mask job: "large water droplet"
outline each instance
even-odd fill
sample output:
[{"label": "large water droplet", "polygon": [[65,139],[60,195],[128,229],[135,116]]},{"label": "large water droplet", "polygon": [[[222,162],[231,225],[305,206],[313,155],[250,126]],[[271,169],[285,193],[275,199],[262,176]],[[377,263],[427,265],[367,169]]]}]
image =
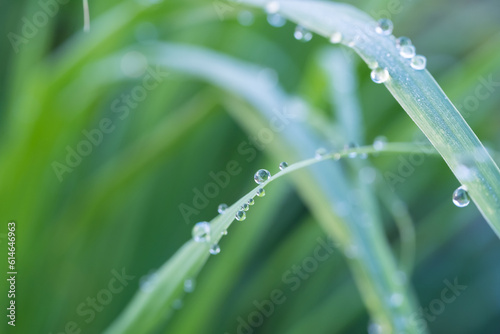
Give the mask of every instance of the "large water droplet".
[{"label": "large water droplet", "polygon": [[186,279],[184,282],[184,290],[186,293],[190,293],[194,291],[195,287],[195,280],[193,279]]},{"label": "large water droplet", "polygon": [[224,214],[228,207],[228,205],[224,203],[223,203],[219,205],[218,208],[218,213],[220,214]]},{"label": "large water droplet", "polygon": [[416,50],[414,46],[412,45],[405,45],[400,48],[400,55],[404,58],[412,58],[415,56],[416,52]]},{"label": "large water droplet", "polygon": [[413,57],[411,61],[411,67],[416,70],[422,70],[426,68],[426,57],[421,55],[417,55]]},{"label": "large water droplet", "polygon": [[324,159],[325,158],[327,154],[327,150],[324,148],[318,148],[315,152],[315,159],[320,160]]},{"label": "large water droplet", "polygon": [[265,11],[270,14],[273,14],[278,12],[280,8],[280,5],[278,1],[271,1],[267,3],[265,7]]},{"label": "large water droplet", "polygon": [[242,221],[246,219],[246,215],[245,211],[239,210],[241,211],[237,211],[235,215],[235,219],[239,221]]},{"label": "large water droplet", "polygon": [[200,222],[196,224],[195,225],[192,230],[192,235],[195,242],[208,242],[210,239],[210,233],[211,229],[210,228],[210,224],[207,222]]},{"label": "large water droplet", "polygon": [[387,138],[384,136],[378,136],[374,139],[373,146],[376,151],[379,151],[383,150],[387,142]]},{"label": "large water droplet", "polygon": [[248,211],[249,209],[249,204],[246,203],[240,208],[244,211]]},{"label": "large water droplet", "polygon": [[263,169],[261,169],[257,171],[254,176],[254,179],[257,184],[261,184],[266,181],[271,177],[271,173],[267,170]]},{"label": "large water droplet", "polygon": [[283,170],[288,167],[288,163],[286,162],[281,162],[279,165],[279,169],[282,170]]},{"label": "large water droplet", "polygon": [[342,34],[339,32],[335,32],[330,35],[330,39],[329,39],[332,44],[337,44],[341,42],[342,40]]},{"label": "large water droplet", "polygon": [[411,40],[407,37],[406,37],[403,36],[396,39],[396,44],[397,48],[402,48],[400,47],[407,46],[412,45],[412,44]]},{"label": "large water droplet", "polygon": [[217,244],[215,244],[211,246],[210,251],[209,249],[210,254],[215,255],[219,254],[221,250],[220,249],[219,245]]},{"label": "large water droplet", "polygon": [[465,186],[461,186],[455,190],[452,197],[453,203],[458,207],[466,207],[470,202],[470,198]]},{"label": "large water droplet", "polygon": [[370,75],[373,82],[378,83],[378,84],[386,82],[389,78],[390,77],[388,72],[387,69],[378,67],[372,71]]},{"label": "large water droplet", "polygon": [[303,42],[307,42],[311,40],[313,36],[311,32],[302,26],[301,25],[297,25],[295,29],[294,34],[295,39]]},{"label": "large water droplet", "polygon": [[259,188],[256,193],[257,196],[260,197],[264,197],[265,195],[265,190],[263,188]]},{"label": "large water droplet", "polygon": [[245,10],[238,13],[237,18],[238,22],[243,26],[249,26],[253,24],[254,20],[254,16],[252,12]]},{"label": "large water droplet", "polygon": [[275,13],[273,14],[268,14],[267,16],[267,20],[270,25],[277,28],[282,27],[286,24],[286,20],[282,15]]},{"label": "large water droplet", "polygon": [[393,24],[391,20],[387,19],[380,19],[377,23],[376,32],[379,34],[385,35],[389,35],[392,33],[393,29]]}]

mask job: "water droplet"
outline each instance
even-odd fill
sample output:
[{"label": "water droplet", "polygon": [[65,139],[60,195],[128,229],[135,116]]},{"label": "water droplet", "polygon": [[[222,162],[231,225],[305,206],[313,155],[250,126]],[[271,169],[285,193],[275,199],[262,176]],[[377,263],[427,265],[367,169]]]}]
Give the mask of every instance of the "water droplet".
[{"label": "water droplet", "polygon": [[219,245],[217,244],[215,244],[211,246],[210,251],[209,249],[210,254],[215,255],[219,254],[221,250],[220,249]]},{"label": "water droplet", "polygon": [[386,82],[390,77],[388,72],[387,69],[378,67],[373,70],[372,71],[370,75],[373,82],[378,83],[378,84]]},{"label": "water droplet", "polygon": [[387,142],[387,138],[384,136],[378,136],[374,139],[373,146],[376,151],[379,151],[383,150]]},{"label": "water droplet", "polygon": [[257,171],[254,176],[254,179],[257,184],[261,184],[270,179],[271,178],[271,174],[268,170],[262,169],[261,169]]},{"label": "water droplet", "polygon": [[320,160],[324,159],[327,154],[327,150],[324,148],[318,148],[315,152],[315,159]]},{"label": "water droplet", "polygon": [[[345,151],[349,151],[355,149],[359,147],[356,143],[351,142],[351,143],[345,145],[344,148]],[[358,153],[356,152],[352,152],[348,153],[348,155],[349,158],[353,158],[357,157]]]},{"label": "water droplet", "polygon": [[454,204],[458,207],[466,207],[470,202],[470,198],[465,186],[461,186],[455,190],[452,197],[453,201]]},{"label": "water droplet", "polygon": [[254,205],[255,203],[254,199],[252,198],[250,198],[247,202],[248,205]]},{"label": "water droplet", "polygon": [[286,162],[281,162],[279,165],[279,169],[282,170],[283,170],[288,167],[288,163]]},{"label": "water droplet", "polygon": [[311,32],[302,26],[301,25],[297,25],[295,29],[294,34],[295,39],[303,42],[307,42],[311,40],[313,36]]},{"label": "water droplet", "polygon": [[404,300],[404,296],[402,294],[398,293],[394,293],[390,296],[389,301],[390,305],[393,307],[398,307],[402,305]]},{"label": "water droplet", "polygon": [[269,14],[273,14],[278,12],[280,8],[280,6],[279,2],[275,1],[270,1],[272,2],[268,2],[265,7],[265,11]]},{"label": "water droplet", "polygon": [[246,203],[240,208],[244,211],[248,211],[249,209],[249,204]]},{"label": "water droplet", "polygon": [[245,10],[238,13],[237,18],[238,22],[243,26],[249,26],[253,24],[254,20],[254,16],[252,12]]},{"label": "water droplet", "polygon": [[221,235],[225,236],[226,234],[227,236],[228,232],[229,231],[225,230],[221,232]]},{"label": "water droplet", "polygon": [[260,197],[264,197],[265,195],[265,190],[263,188],[259,188],[256,193],[257,196]]},{"label": "water droplet", "polygon": [[155,271],[151,271],[146,275],[142,276],[139,281],[139,288],[143,291],[148,292],[146,291],[151,291],[154,283],[156,279],[157,275]]},{"label": "water droplet", "polygon": [[235,219],[239,221],[242,221],[246,219],[246,215],[245,211],[240,211],[242,210],[238,211],[237,212],[235,215]]},{"label": "water droplet", "polygon": [[341,42],[342,40],[342,34],[339,32],[335,32],[330,35],[330,39],[329,39],[332,44],[337,44]]},{"label": "water droplet", "polygon": [[282,15],[278,14],[268,14],[267,16],[267,20],[270,25],[277,28],[282,27],[286,24],[286,20]]},{"label": "water droplet", "polygon": [[211,232],[210,224],[207,222],[200,222],[196,224],[195,225],[192,230],[192,235],[195,242],[208,242],[210,239],[210,230]]},{"label": "water droplet", "polygon": [[404,58],[412,58],[415,56],[416,52],[416,50],[414,46],[412,45],[405,45],[400,48],[400,55]]},{"label": "water droplet", "polygon": [[385,35],[389,35],[392,33],[393,29],[393,24],[391,20],[387,19],[380,19],[377,23],[376,32],[379,34]]},{"label": "water droplet", "polygon": [[333,160],[336,161],[340,160],[341,156],[341,154],[337,152],[338,153],[334,153],[333,156]]},{"label": "water droplet", "polygon": [[183,301],[181,299],[177,299],[173,302],[172,307],[177,310],[181,309],[183,305]]},{"label": "water droplet", "polygon": [[228,205],[224,203],[223,203],[219,205],[218,208],[218,213],[220,214],[224,214],[228,207]]},{"label": "water droplet", "polygon": [[411,67],[416,70],[422,70],[426,68],[426,57],[421,55],[417,55],[413,57],[411,61]]},{"label": "water droplet", "polygon": [[397,48],[400,48],[404,46],[412,45],[412,44],[411,40],[407,37],[403,36],[396,39],[396,44]]},{"label": "water droplet", "polygon": [[193,279],[188,279],[184,281],[184,290],[186,293],[190,293],[194,291],[195,287],[195,280]]}]

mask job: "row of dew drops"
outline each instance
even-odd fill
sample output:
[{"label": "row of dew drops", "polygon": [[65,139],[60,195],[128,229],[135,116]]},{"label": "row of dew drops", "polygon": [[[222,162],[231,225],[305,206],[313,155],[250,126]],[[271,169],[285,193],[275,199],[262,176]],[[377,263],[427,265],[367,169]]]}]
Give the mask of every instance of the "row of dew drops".
[{"label": "row of dew drops", "polygon": [[[378,34],[389,36],[395,40],[396,46],[399,51],[400,56],[408,60],[411,67],[416,70],[425,70],[427,61],[426,57],[421,55],[416,55],[416,49],[408,37],[400,37],[396,39],[392,36],[393,28],[393,24],[391,20],[387,19],[382,19],[377,22],[375,30]],[[287,23],[286,18],[279,14],[280,4],[276,1],[272,1],[266,4],[265,10],[267,14],[267,20],[269,24],[275,27],[282,27]],[[383,83],[390,79],[390,74],[386,68],[377,67],[372,70],[370,76],[375,83]],[[303,42],[309,42],[313,37],[313,33],[301,25],[297,25],[294,32],[294,38]],[[238,21],[243,25],[249,25],[253,23],[253,14],[248,11],[242,11],[238,17]],[[343,39],[342,33],[335,32],[331,34],[329,39],[331,43],[336,44],[341,43]],[[348,45],[353,46],[356,41],[351,41]]]},{"label": "row of dew drops", "polygon": [[[193,227],[192,231],[193,241],[203,243],[211,241],[211,230],[210,223],[203,221],[204,222],[199,222]],[[234,219],[241,221],[246,220],[246,213],[255,203],[254,197],[264,197],[266,193],[263,188],[258,188],[254,196],[241,206],[235,215]],[[257,184],[261,184],[267,181],[271,178],[271,173],[265,169],[260,169],[254,174],[254,179]],[[220,253],[220,248],[218,244],[212,244],[209,250],[210,254],[215,255]],[[218,206],[218,214],[225,214],[228,208],[227,204],[223,203]],[[281,162],[279,166],[280,170],[283,170],[289,166],[286,162]],[[223,230],[222,235],[227,235],[227,230]]]}]

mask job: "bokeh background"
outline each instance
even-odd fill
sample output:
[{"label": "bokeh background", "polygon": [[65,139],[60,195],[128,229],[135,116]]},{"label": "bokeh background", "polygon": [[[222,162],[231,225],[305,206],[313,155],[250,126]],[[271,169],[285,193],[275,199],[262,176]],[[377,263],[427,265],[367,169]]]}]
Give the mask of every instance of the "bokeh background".
[{"label": "bokeh background", "polygon": [[[2,314],[1,331],[17,333],[100,333],[119,315],[143,282],[190,238],[194,223],[214,218],[219,203],[233,203],[254,186],[253,173],[260,167],[276,172],[279,162],[291,156],[285,150],[281,156],[266,145],[257,146],[252,133],[228,112],[228,92],[182,73],[167,69],[156,72],[159,84],[140,101],[125,101],[150,70],[157,71],[137,49],[151,42],[175,42],[201,46],[268,69],[264,74],[275,78],[289,94],[299,96],[309,103],[333,131],[340,121],[336,107],[342,94],[333,99],[320,56],[333,51],[350,71],[356,89],[353,93],[363,116],[355,126],[362,135],[359,145],[370,144],[381,134],[393,142],[423,140],[416,126],[384,88],[370,81],[368,67],[344,47],[330,45],[326,39],[315,35],[308,44],[294,40],[292,22],[278,28],[269,25],[263,12],[222,1],[90,1],[91,32],[83,33],[82,2],[1,1],[0,6],[2,45],[0,52],[0,199],[2,266],[6,271],[6,222],[17,221],[17,327],[10,328]],[[393,185],[384,178],[387,172],[396,173],[406,155],[382,155],[368,159],[378,172],[378,181],[370,185],[379,198],[380,215],[389,241],[394,247],[394,258],[398,257],[400,239],[394,219],[383,203],[388,191],[406,203],[416,230],[415,268],[410,278],[421,306],[426,308],[441,295],[446,280],[468,286],[455,300],[426,322],[431,333],[500,333],[500,298],[500,242],[473,205],[460,209],[452,205],[451,194],[459,184],[440,157],[428,157],[402,182]],[[286,287],[281,275],[310,255],[324,233],[300,196],[301,189],[294,186],[293,174],[270,185],[267,196],[250,211],[246,221],[233,227],[220,244],[221,254],[211,257],[196,281],[196,290],[182,299],[182,305],[156,332],[160,333],[237,333],[238,317],[246,318],[255,308],[252,302],[268,298],[271,290]],[[485,88],[484,81],[500,82],[500,4],[495,0],[418,0],[364,1],[349,1],[377,18],[387,16],[394,22],[396,35],[410,36],[419,53],[428,57],[428,68],[480,138],[493,152],[500,150],[500,97],[498,84]],[[254,333],[365,333],[370,320],[341,252],[335,252],[294,291]],[[181,204],[191,205],[197,191],[212,180],[209,172],[224,171],[230,159],[238,162],[242,170],[213,198],[186,218],[181,211]],[[123,269],[131,278],[109,302],[90,311],[88,304]],[[70,158],[74,167],[61,167],[71,150],[77,150],[88,133],[104,127],[110,131],[96,136],[87,156]],[[238,152],[238,145],[244,142],[257,153],[252,160]],[[0,302],[3,315],[6,307],[6,284],[3,278]],[[76,328],[66,328],[69,322],[77,323]]]}]

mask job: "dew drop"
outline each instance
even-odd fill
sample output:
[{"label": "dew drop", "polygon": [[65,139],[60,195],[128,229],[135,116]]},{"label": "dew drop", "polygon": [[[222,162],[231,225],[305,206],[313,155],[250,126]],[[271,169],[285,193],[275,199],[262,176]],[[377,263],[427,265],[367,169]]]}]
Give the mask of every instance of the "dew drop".
[{"label": "dew drop", "polygon": [[426,57],[421,55],[417,55],[413,57],[411,61],[411,67],[416,70],[422,70],[426,68]]},{"label": "dew drop", "polygon": [[412,44],[411,40],[407,37],[406,37],[403,36],[396,39],[396,44],[397,48],[402,48],[400,47],[407,46],[412,45]]},{"label": "dew drop", "polygon": [[327,150],[324,148],[318,148],[315,152],[315,159],[320,160],[324,159],[327,154]]},{"label": "dew drop", "polygon": [[376,32],[379,34],[385,35],[389,35],[392,33],[393,29],[393,24],[391,20],[387,19],[380,19],[377,23]]},{"label": "dew drop", "polygon": [[268,170],[262,169],[261,169],[257,171],[254,176],[254,179],[257,184],[261,184],[270,179],[271,175],[271,174]]},{"label": "dew drop", "polygon": [[154,282],[155,282],[157,276],[156,272],[152,271],[151,271],[146,275],[142,276],[139,281],[139,288],[143,291],[147,292],[152,290]]},{"label": "dew drop", "polygon": [[342,40],[342,34],[339,32],[335,32],[330,35],[330,43],[335,44],[337,44],[341,42]]},{"label": "dew drop", "polygon": [[210,254],[215,255],[219,254],[221,250],[220,249],[219,245],[217,244],[215,244],[211,246],[210,251],[209,249]]},{"label": "dew drop", "polygon": [[280,5],[278,1],[270,1],[272,2],[268,2],[265,7],[265,11],[270,14],[273,14],[278,12],[280,8]]},{"label": "dew drop", "polygon": [[259,188],[256,193],[257,196],[260,197],[264,197],[265,195],[265,190],[263,188]]},{"label": "dew drop", "polygon": [[373,69],[370,75],[373,82],[377,83],[378,84],[386,82],[390,77],[388,72],[387,69],[378,67],[378,68]]},{"label": "dew drop", "polygon": [[228,232],[229,231],[225,230],[221,232],[221,235],[225,236],[226,234],[227,236]]},{"label": "dew drop", "polygon": [[243,26],[249,26],[253,24],[254,20],[254,16],[252,12],[245,10],[238,13],[237,18],[238,22]]},{"label": "dew drop", "polygon": [[244,211],[248,211],[249,209],[249,204],[246,203],[240,208]]},{"label": "dew drop", "polygon": [[[344,150],[347,151],[358,148],[359,147],[356,143],[352,143],[352,142],[348,144],[347,143],[344,147]],[[351,152],[347,154],[349,158],[354,158],[358,156],[357,152]]]},{"label": "dew drop", "polygon": [[286,162],[281,162],[279,165],[279,169],[282,170],[283,170],[288,167],[288,163]]},{"label": "dew drop", "polygon": [[224,203],[223,203],[219,205],[218,208],[218,213],[220,214],[224,214],[228,207],[228,205]]},{"label": "dew drop", "polygon": [[373,146],[376,151],[380,151],[384,149],[384,148],[387,143],[387,138],[384,136],[378,136],[374,139]]},{"label": "dew drop", "polygon": [[465,186],[461,186],[455,190],[452,197],[453,203],[458,207],[466,207],[470,202],[470,198]]},{"label": "dew drop", "polygon": [[405,45],[400,48],[400,55],[404,58],[412,58],[415,56],[416,52],[416,50],[414,46],[412,45]]},{"label": "dew drop", "polygon": [[295,29],[294,34],[295,39],[303,42],[307,42],[311,40],[313,36],[311,32],[307,29],[300,25],[297,25]]},{"label": "dew drop", "polygon": [[184,282],[184,290],[186,293],[190,293],[194,291],[195,287],[195,280],[193,279],[186,279]]},{"label": "dew drop", "polygon": [[338,153],[334,153],[333,156],[333,160],[336,161],[340,160],[341,156],[341,154],[337,152]]},{"label": "dew drop", "polygon": [[255,202],[253,198],[250,198],[247,202],[247,204],[251,206],[255,204]]},{"label": "dew drop", "polygon": [[192,230],[192,235],[195,242],[208,242],[210,239],[210,233],[211,229],[210,228],[210,224],[207,222],[200,222],[196,224],[195,225]]},{"label": "dew drop", "polygon": [[268,14],[267,16],[267,20],[270,25],[277,28],[282,27],[286,24],[286,20],[282,15],[275,13],[273,14]]},{"label": "dew drop", "polygon": [[246,219],[246,215],[245,211],[240,210],[238,211],[237,211],[235,215],[235,219],[239,221],[242,221]]}]

